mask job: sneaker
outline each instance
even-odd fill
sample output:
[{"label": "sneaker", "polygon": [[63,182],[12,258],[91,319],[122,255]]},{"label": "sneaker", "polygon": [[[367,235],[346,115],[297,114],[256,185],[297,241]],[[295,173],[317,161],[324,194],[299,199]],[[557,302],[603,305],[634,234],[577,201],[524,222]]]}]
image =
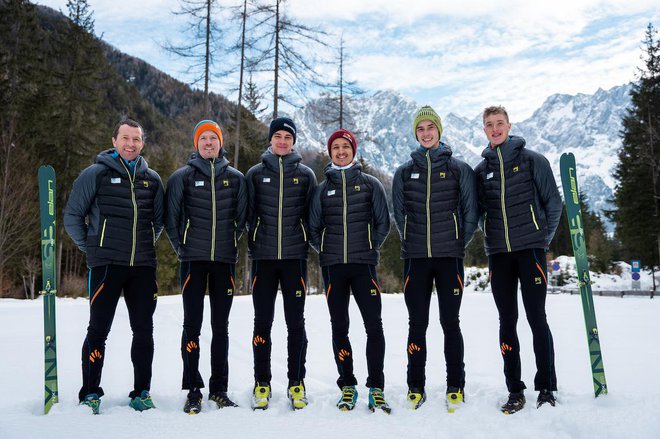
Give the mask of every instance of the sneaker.
[{"label": "sneaker", "polygon": [[214,401],[219,409],[229,407],[237,407],[239,406],[235,403],[228,397],[226,392],[218,392],[213,394],[209,395],[209,400]]},{"label": "sneaker", "polygon": [[307,406],[308,402],[305,391],[304,382],[300,381],[296,381],[291,383],[288,389],[288,397],[291,403],[292,409],[297,410],[305,408]]},{"label": "sneaker", "polygon": [[385,400],[383,390],[379,388],[370,388],[369,393],[369,409],[374,413],[377,408],[389,414],[391,411],[391,409]]},{"label": "sneaker", "polygon": [[523,392],[521,391],[519,392],[513,392],[509,393],[508,401],[501,406],[501,411],[505,414],[511,414],[515,413],[519,411],[524,407],[526,400]]},{"label": "sneaker", "polygon": [[459,409],[461,404],[464,403],[464,393],[463,389],[458,387],[452,386],[447,386],[446,397],[447,411],[450,413],[454,413],[458,409]]},{"label": "sneaker", "polygon": [[202,397],[200,393],[189,393],[186,402],[183,409],[184,412],[191,415],[197,414],[202,411]]},{"label": "sneaker", "polygon": [[408,392],[407,397],[407,401],[411,410],[416,410],[422,406],[426,400],[426,395],[424,389],[412,388]]},{"label": "sneaker", "polygon": [[342,395],[340,399],[337,403],[338,408],[343,411],[349,411],[354,409],[357,400],[358,394],[355,386],[343,386],[342,389]]},{"label": "sneaker", "polygon": [[269,383],[264,383],[256,382],[253,393],[253,402],[252,406],[254,410],[265,410],[268,408],[269,400],[271,396],[271,388]]},{"label": "sneaker", "polygon": [[130,407],[137,411],[143,411],[155,408],[155,406],[151,398],[149,391],[145,390],[138,396],[132,398],[129,404]]},{"label": "sneaker", "polygon": [[93,414],[97,416],[100,412],[100,406],[101,402],[100,398],[96,393],[92,393],[85,396],[85,397],[80,403],[81,405],[85,405],[91,408]]},{"label": "sneaker", "polygon": [[545,389],[541,389],[539,393],[537,400],[537,408],[538,408],[544,404],[548,403],[550,405],[554,407],[556,403],[556,398],[553,393],[553,392]]}]

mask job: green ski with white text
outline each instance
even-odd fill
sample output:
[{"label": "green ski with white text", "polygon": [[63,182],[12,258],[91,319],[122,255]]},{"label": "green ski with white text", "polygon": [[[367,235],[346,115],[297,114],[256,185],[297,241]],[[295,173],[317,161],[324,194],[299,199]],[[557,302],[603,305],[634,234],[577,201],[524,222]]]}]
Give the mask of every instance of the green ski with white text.
[{"label": "green ski with white text", "polygon": [[57,360],[56,345],[56,320],[55,316],[56,284],[56,217],[55,202],[56,191],[55,170],[50,166],[41,166],[38,171],[41,226],[42,279],[42,289],[39,293],[43,296],[44,312],[44,344],[45,378],[44,413],[48,413],[54,404],[58,402]]},{"label": "green ski with white text", "polygon": [[585,238],[579,200],[579,194],[575,158],[572,153],[563,153],[560,159],[560,168],[562,185],[570,233],[578,277],[578,283],[583,307],[595,396],[607,394],[607,387],[601,351],[600,341],[594,306]]}]

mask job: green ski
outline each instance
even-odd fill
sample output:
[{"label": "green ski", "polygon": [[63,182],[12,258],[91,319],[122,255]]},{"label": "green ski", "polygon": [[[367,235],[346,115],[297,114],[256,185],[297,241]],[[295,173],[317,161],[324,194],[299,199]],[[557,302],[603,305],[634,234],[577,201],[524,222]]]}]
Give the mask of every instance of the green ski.
[{"label": "green ski", "polygon": [[41,227],[42,275],[42,289],[40,293],[43,297],[44,310],[45,374],[45,384],[44,413],[48,413],[54,404],[58,402],[57,360],[56,345],[56,315],[55,311],[56,301],[56,210],[55,203],[56,191],[55,170],[50,166],[41,166],[38,172]]},{"label": "green ski", "polygon": [[572,153],[564,153],[560,158],[560,168],[562,185],[570,232],[578,276],[578,283],[581,296],[585,321],[595,397],[607,394],[607,388],[594,306],[585,238],[579,200],[579,192],[576,171],[575,158]]}]

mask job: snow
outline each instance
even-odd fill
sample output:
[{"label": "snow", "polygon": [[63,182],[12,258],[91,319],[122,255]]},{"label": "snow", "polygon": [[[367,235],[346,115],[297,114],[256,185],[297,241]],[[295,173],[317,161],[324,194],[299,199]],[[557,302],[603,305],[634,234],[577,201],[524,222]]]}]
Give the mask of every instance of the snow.
[{"label": "snow", "polygon": [[[128,437],[189,438],[224,437],[232,438],[293,437],[335,438],[339,436],[396,437],[437,437],[449,435],[467,438],[622,438],[657,438],[660,434],[660,348],[655,338],[660,332],[660,303],[647,297],[594,297],[610,394],[594,399],[581,305],[579,295],[553,294],[547,297],[547,313],[554,337],[559,387],[557,407],[535,408],[536,393],[533,389],[534,361],[530,332],[522,311],[519,329],[522,351],[523,379],[528,384],[526,409],[512,416],[502,415],[497,408],[507,396],[498,346],[498,320],[491,294],[476,293],[473,286],[466,288],[461,313],[465,347],[466,381],[466,404],[455,414],[446,413],[443,402],[445,369],[436,297],[432,301],[430,326],[428,331],[427,402],[418,412],[406,409],[406,359],[407,313],[402,294],[383,295],[383,319],[387,344],[385,365],[386,385],[385,394],[394,412],[370,414],[366,406],[365,334],[357,308],[351,300],[351,331],[360,403],[353,412],[341,412],[334,407],[339,396],[332,353],[328,312],[323,295],[307,296],[306,317],[309,343],[306,384],[311,405],[299,412],[289,410],[286,398],[286,334],[280,296],[273,329],[273,396],[270,410],[254,413],[249,407],[253,381],[251,341],[253,313],[250,296],[235,297],[230,320],[230,371],[229,392],[240,408],[216,410],[206,401],[202,413],[193,417],[182,413],[186,393],[180,390],[182,366],[179,350],[182,315],[181,296],[159,297],[155,317],[155,352],[152,396],[158,408],[141,414],[127,407],[133,377],[129,354],[130,332],[126,308],[121,300],[107,345],[103,384],[106,394],[102,399],[101,415],[93,416],[87,408],[78,405],[77,394],[80,384],[80,351],[88,319],[88,303],[85,299],[57,299],[59,382],[60,401],[47,416],[42,415],[43,381],[42,301],[0,300],[0,343],[3,353],[0,370],[0,438],[117,438]],[[202,374],[208,382],[210,331],[207,315],[202,333]]]}]

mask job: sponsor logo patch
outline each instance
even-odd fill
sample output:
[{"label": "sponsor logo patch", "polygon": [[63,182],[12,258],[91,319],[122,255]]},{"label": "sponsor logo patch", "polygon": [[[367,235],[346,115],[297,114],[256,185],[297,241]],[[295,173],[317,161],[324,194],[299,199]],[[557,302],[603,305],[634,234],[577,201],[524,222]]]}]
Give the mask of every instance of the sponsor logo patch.
[{"label": "sponsor logo patch", "polygon": [[446,178],[446,173],[444,172],[439,172],[439,178],[443,178],[442,179]]},{"label": "sponsor logo patch", "polygon": [[116,178],[111,178],[111,184],[117,184],[121,183],[121,178],[115,177]]},{"label": "sponsor logo patch", "polygon": [[335,195],[336,190],[335,192],[335,190],[330,190],[327,192],[327,196],[331,196]]},{"label": "sponsor logo patch", "polygon": [[262,181],[264,182],[262,183],[270,183],[270,178],[268,177],[264,177]]},{"label": "sponsor logo patch", "polygon": [[199,187],[204,186],[204,181],[195,181],[195,187]]},{"label": "sponsor logo patch", "polygon": [[411,179],[419,179],[420,175],[419,173],[412,173],[411,175]]},{"label": "sponsor logo patch", "polygon": [[490,179],[493,178],[493,174],[494,176],[493,172],[491,172],[486,175],[486,179]]}]

